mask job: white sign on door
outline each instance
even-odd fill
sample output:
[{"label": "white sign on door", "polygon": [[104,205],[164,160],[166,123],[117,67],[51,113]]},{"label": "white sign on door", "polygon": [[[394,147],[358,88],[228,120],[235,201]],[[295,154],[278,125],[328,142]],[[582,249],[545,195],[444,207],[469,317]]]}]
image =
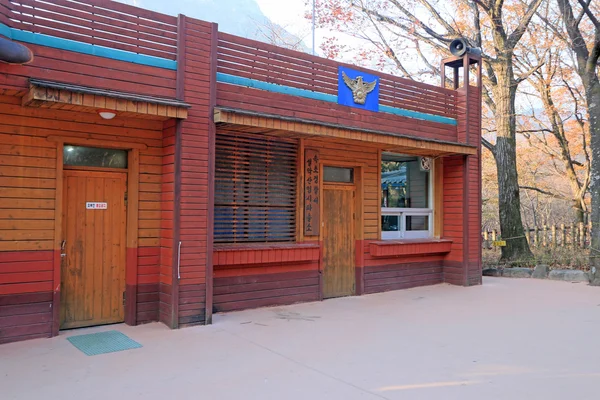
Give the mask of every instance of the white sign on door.
[{"label": "white sign on door", "polygon": [[86,209],[107,209],[107,203],[105,202],[86,202]]}]

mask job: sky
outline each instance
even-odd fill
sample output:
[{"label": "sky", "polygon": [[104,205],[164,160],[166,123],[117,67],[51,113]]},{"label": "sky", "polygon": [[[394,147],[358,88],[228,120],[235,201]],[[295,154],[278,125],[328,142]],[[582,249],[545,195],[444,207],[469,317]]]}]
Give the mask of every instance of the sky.
[{"label": "sky", "polygon": [[[305,4],[305,0],[256,0],[262,12],[272,21],[282,26],[295,35],[303,39],[307,47],[311,48],[312,44],[311,33],[311,22],[304,17],[307,10]],[[321,32],[318,32],[318,39],[321,39]]]},{"label": "sky", "polygon": [[[305,0],[163,0],[116,0],[125,3],[171,15],[176,15],[180,13],[196,18],[218,23],[221,31],[227,32],[243,36],[251,36],[248,32],[263,15],[289,32],[304,40],[304,43],[308,51],[312,47],[311,24],[304,16],[306,12]],[[323,35],[317,30],[317,50]],[[222,11],[227,9],[226,16]]]}]

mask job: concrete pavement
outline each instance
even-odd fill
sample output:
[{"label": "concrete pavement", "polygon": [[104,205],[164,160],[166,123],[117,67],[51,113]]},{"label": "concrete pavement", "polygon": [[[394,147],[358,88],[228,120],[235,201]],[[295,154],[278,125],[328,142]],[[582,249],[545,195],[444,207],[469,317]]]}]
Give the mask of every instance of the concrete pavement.
[{"label": "concrete pavement", "polygon": [[[52,339],[42,339],[0,346],[0,399],[139,399],[325,399],[462,399],[528,399],[600,399],[600,346],[591,342],[600,332],[600,288],[561,282],[499,278],[485,278],[483,286],[466,288],[443,285],[365,296],[335,299],[321,302],[216,315],[214,325],[171,331],[159,324],[131,327],[122,325],[71,331]],[[117,329],[144,345],[142,349],[88,357],[72,346],[65,338],[69,335]]]}]

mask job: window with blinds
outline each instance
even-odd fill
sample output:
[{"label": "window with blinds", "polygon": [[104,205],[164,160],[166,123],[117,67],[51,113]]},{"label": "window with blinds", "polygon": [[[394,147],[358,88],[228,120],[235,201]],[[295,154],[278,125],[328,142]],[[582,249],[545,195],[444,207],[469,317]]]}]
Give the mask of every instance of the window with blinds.
[{"label": "window with blinds", "polygon": [[214,241],[220,243],[271,242],[295,241],[296,228],[296,189],[297,141],[262,135],[219,130],[216,139],[214,232]]}]

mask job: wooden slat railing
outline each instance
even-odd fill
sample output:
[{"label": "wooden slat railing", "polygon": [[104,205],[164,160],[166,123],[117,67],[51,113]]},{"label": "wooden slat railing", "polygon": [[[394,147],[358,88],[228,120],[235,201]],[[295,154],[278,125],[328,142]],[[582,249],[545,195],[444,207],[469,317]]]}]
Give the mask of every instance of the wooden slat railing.
[{"label": "wooden slat railing", "polygon": [[338,65],[344,65],[350,68],[362,70],[380,77],[380,104],[430,114],[453,118],[457,116],[455,91],[364,69],[354,66],[342,64],[326,59],[252,40],[246,39],[220,32],[218,44],[218,72],[311,91],[337,95],[338,81]]},{"label": "wooden slat railing", "polygon": [[[592,225],[582,223],[564,224],[529,228],[531,227],[525,227],[525,236],[530,246],[535,248],[542,247],[570,247],[589,248]],[[482,232],[482,244],[483,248],[493,248],[495,241],[505,241],[497,230],[488,230]]]},{"label": "wooden slat railing", "polygon": [[174,60],[177,52],[177,18],[120,3],[106,0],[88,0],[84,2],[68,0],[0,0],[0,22],[14,28],[30,32],[44,34],[70,40]]}]

